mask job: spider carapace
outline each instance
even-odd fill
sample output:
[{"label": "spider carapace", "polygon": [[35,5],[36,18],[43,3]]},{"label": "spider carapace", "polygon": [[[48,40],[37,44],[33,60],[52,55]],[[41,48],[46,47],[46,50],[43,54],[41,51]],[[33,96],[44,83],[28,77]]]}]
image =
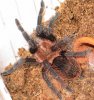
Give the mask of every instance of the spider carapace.
[{"label": "spider carapace", "polygon": [[18,68],[23,64],[25,63],[29,63],[33,65],[40,64],[43,66],[42,73],[43,78],[46,82],[47,84],[51,89],[58,97],[61,100],[62,100],[62,96],[61,94],[56,87],[52,84],[48,75],[47,74],[48,71],[52,72],[51,73],[55,78],[57,80],[60,82],[63,88],[70,92],[73,92],[68,85],[65,84],[63,80],[66,79],[73,79],[80,75],[81,74],[81,70],[75,59],[75,57],[84,56],[88,53],[88,49],[87,51],[79,52],[75,52],[69,51],[64,49],[66,45],[67,47],[69,46],[69,42],[71,43],[73,35],[67,36],[60,40],[57,39],[53,33],[51,26],[58,16],[60,14],[56,13],[56,16],[52,17],[53,18],[49,21],[49,25],[45,27],[45,26],[42,25],[43,16],[45,7],[43,0],[41,2],[41,7],[39,13],[37,24],[35,35],[36,35],[36,38],[32,38],[32,36],[29,36],[25,30],[23,28],[20,23],[18,19],[15,19],[16,24],[18,28],[21,32],[23,36],[27,42],[29,46],[29,50],[31,54],[32,52],[32,57],[21,58],[14,64],[12,68],[2,73],[2,75],[6,75],[10,74]]}]

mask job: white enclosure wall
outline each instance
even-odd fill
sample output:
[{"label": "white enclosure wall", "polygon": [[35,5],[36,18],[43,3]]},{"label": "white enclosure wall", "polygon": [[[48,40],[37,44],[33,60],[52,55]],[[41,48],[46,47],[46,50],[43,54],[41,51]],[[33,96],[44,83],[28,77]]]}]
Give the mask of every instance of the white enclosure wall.
[{"label": "white enclosure wall", "polygon": [[[0,70],[1,72],[1,68],[8,65],[9,63],[13,63],[16,61],[14,60],[18,59],[17,55],[18,49],[19,48],[23,47],[28,48],[28,46],[22,35],[15,24],[15,18],[18,18],[22,24],[24,28],[28,33],[29,34],[31,34],[33,29],[36,27],[38,13],[40,8],[40,4],[41,0],[0,0]],[[55,13],[53,11],[51,8],[53,8],[58,5],[59,5],[59,4],[58,0],[44,0],[44,1],[46,5],[47,6],[48,6],[45,18],[48,19],[46,18],[52,17],[50,16]],[[16,59],[15,58],[16,55]]]}]

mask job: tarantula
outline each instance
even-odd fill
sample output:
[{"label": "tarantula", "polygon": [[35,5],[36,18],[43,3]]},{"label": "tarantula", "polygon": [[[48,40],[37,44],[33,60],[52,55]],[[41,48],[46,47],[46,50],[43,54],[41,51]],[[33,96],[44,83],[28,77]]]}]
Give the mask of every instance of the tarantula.
[{"label": "tarantula", "polygon": [[43,26],[42,23],[43,16],[45,7],[43,0],[41,0],[41,6],[38,17],[37,25],[35,34],[37,37],[37,39],[33,39],[31,35],[31,38],[26,31],[23,28],[20,23],[18,19],[15,19],[16,24],[18,28],[22,33],[23,36],[27,42],[29,46],[29,52],[32,53],[32,57],[20,58],[13,66],[13,67],[6,71],[2,73],[2,75],[6,75],[10,74],[16,70],[20,66],[25,63],[30,63],[35,65],[40,64],[43,66],[42,73],[43,78],[51,89],[57,95],[60,100],[62,100],[62,96],[61,94],[51,82],[47,74],[48,71],[50,71],[50,72],[55,78],[57,80],[60,82],[63,88],[70,92],[73,92],[73,90],[64,83],[63,79],[72,79],[80,75],[81,74],[81,70],[75,59],[75,57],[84,56],[88,53],[88,50],[80,52],[74,52],[63,49],[67,46],[69,46],[69,41],[71,44],[72,38],[74,35],[74,34],[67,36],[60,40],[57,39],[53,33],[51,27],[54,21],[57,17],[58,15],[56,12],[56,16],[53,17],[49,23],[48,27]]}]

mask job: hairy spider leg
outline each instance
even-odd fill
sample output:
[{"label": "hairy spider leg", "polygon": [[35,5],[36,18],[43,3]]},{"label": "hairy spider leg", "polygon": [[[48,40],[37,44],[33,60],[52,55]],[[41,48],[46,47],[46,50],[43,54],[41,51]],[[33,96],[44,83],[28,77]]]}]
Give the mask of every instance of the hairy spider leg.
[{"label": "hairy spider leg", "polygon": [[38,17],[37,24],[37,25],[41,25],[42,23],[43,18],[45,11],[45,5],[43,0],[41,0],[41,6]]},{"label": "hairy spider leg", "polygon": [[[51,82],[48,76],[47,77],[47,73],[46,69],[48,68],[43,68],[42,70],[42,74],[43,78],[50,89],[57,95],[60,100],[62,100],[62,95],[61,94],[54,86]],[[44,65],[44,67],[45,67],[45,66]]]},{"label": "hairy spider leg", "polygon": [[6,76],[4,75],[9,75],[10,74],[16,70],[21,67],[21,65],[25,64],[29,64],[36,65],[40,63],[36,62],[37,61],[33,58],[27,58],[29,57],[25,58],[22,58],[17,61],[13,66],[13,67],[8,70],[7,70],[0,74],[2,75]]},{"label": "hairy spider leg", "polygon": [[25,59],[22,59],[22,58],[18,60],[13,66],[13,67],[8,70],[4,71],[6,72],[1,73],[1,75],[8,75],[12,73],[13,72],[18,68],[24,63],[25,63]]},{"label": "hairy spider leg", "polygon": [[29,45],[30,49],[31,54],[32,53],[35,53],[36,52],[38,48],[34,40],[31,38],[30,37],[27,33],[23,28],[18,19],[15,19],[15,22],[18,28],[22,33],[23,36]]},{"label": "hairy spider leg", "polygon": [[68,56],[73,57],[83,57],[87,55],[88,55],[88,52],[89,54],[92,50],[93,49],[89,49],[79,52],[74,52],[66,51],[68,52],[62,51],[61,50],[60,55],[64,57],[64,56],[68,57],[66,56],[70,57]]},{"label": "hairy spider leg", "polygon": [[68,36],[66,36],[62,39],[58,41],[53,45],[51,49],[53,50],[51,51],[55,51],[62,47],[66,47],[70,46],[71,42],[72,42],[74,37],[76,36],[74,34],[76,33],[74,33]]},{"label": "hairy spider leg", "polygon": [[49,27],[52,27],[53,24],[56,19],[58,18],[59,14],[60,13],[56,12],[55,16],[52,17],[49,23]]},{"label": "hairy spider leg", "polygon": [[64,82],[58,74],[52,67],[50,63],[46,60],[43,62],[44,67],[48,69],[52,74],[55,78],[57,80],[61,83],[62,87],[71,93],[74,91],[69,87],[67,86],[69,85],[64,84]]},{"label": "hairy spider leg", "polygon": [[41,7],[39,12],[37,24],[36,31],[36,35],[42,39],[47,39],[53,42],[54,41],[56,40],[55,36],[51,33],[51,28],[49,27],[47,28],[42,25],[43,18],[45,13],[45,5],[43,0],[41,0]]},{"label": "hairy spider leg", "polygon": [[[49,64],[48,62],[47,67],[50,67],[49,69],[52,74],[56,80],[60,82],[62,87],[69,92],[72,93],[75,91],[73,90],[66,84],[64,84],[64,82],[55,70],[51,67],[50,63]],[[65,64],[64,66],[66,66]]]}]

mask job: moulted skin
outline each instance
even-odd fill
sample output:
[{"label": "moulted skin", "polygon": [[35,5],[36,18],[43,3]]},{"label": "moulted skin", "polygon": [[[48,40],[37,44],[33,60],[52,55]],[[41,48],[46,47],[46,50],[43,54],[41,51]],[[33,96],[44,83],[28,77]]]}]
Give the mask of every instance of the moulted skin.
[{"label": "moulted skin", "polygon": [[[78,42],[77,38],[84,36],[90,36],[94,37],[94,0],[66,0],[66,3],[63,3],[59,9],[60,16],[59,16],[52,26],[52,28],[54,31],[53,33],[59,38],[63,38],[64,36],[69,34],[74,33],[75,41],[77,40]],[[41,74],[41,68],[37,66],[37,68],[32,68],[32,66],[26,66],[22,67],[24,71],[24,75],[22,70],[20,69],[8,76],[5,76],[5,78],[6,84],[13,98],[13,100],[20,100],[18,99],[26,100],[47,100],[58,100],[58,98],[54,94],[48,87],[43,80]],[[71,88],[72,88],[76,91],[72,94],[73,98],[71,98],[69,94],[67,95],[67,91],[63,91],[65,90],[62,88],[61,89],[61,85],[56,83],[56,81],[53,81],[62,94],[65,99],[66,95],[67,97],[66,100],[90,100],[88,99],[92,100],[94,99],[94,73],[91,74],[89,71],[85,71],[83,79],[78,78],[67,82]],[[22,80],[19,80],[19,78],[25,80],[25,85],[20,83]],[[83,47],[78,43],[77,42],[77,47],[81,48]],[[20,87],[20,91],[18,86],[22,87],[22,90]],[[16,81],[15,84],[13,84],[13,81]],[[19,82],[18,83],[20,84],[17,84],[17,81],[21,81]],[[88,84],[89,86],[91,88],[88,88]],[[86,48],[86,46],[82,48]],[[23,74],[23,76],[21,75],[19,74]],[[22,54],[24,53],[22,52],[21,52]],[[16,89],[13,89],[14,87]],[[70,45],[72,46],[71,43]],[[81,41],[80,43],[82,43]],[[92,83],[93,85],[91,85]],[[13,88],[11,88],[12,86]],[[85,43],[85,40],[84,41]],[[15,79],[16,77],[16,80]],[[87,84],[84,84],[85,83]],[[14,91],[15,90],[17,91]],[[24,99],[23,98],[24,96]]]},{"label": "moulted skin", "polygon": [[[89,49],[90,48],[91,48],[93,53],[94,51],[94,38],[88,37],[81,37],[77,39],[73,42],[73,51],[80,51],[78,52]],[[91,53],[88,54],[88,55],[84,57],[80,57],[76,58],[78,62],[79,63],[84,64],[82,63],[87,63],[88,62],[88,58]]]},{"label": "moulted skin", "polygon": [[[81,70],[77,63],[76,63],[74,58],[72,57],[67,57],[67,59],[62,57],[61,56],[62,60],[61,58],[62,65],[60,65],[61,68],[61,66],[64,68],[60,70],[58,65],[57,63],[57,67],[58,66],[57,68],[55,64],[54,65],[54,60],[55,58],[60,56],[60,51],[62,51],[62,48],[58,49],[58,50],[53,52],[51,49],[51,48],[55,43],[54,41],[54,43],[48,40],[43,39],[45,40],[41,41],[40,45],[39,46],[38,50],[35,54],[31,55],[34,56],[36,60],[37,61],[41,63],[45,60],[46,60],[50,63],[51,63],[52,66],[59,75],[60,76],[61,76],[64,81],[64,79],[69,80],[74,79],[78,77],[79,75],[80,77],[81,71]],[[71,75],[67,76],[67,75],[69,71],[70,70],[73,69],[73,72],[71,72],[76,74],[73,76],[69,76]],[[65,66],[67,67],[65,68],[64,66]],[[62,64],[66,64],[64,65]],[[76,71],[77,69],[77,73]],[[60,61],[60,58],[59,59]]]}]

